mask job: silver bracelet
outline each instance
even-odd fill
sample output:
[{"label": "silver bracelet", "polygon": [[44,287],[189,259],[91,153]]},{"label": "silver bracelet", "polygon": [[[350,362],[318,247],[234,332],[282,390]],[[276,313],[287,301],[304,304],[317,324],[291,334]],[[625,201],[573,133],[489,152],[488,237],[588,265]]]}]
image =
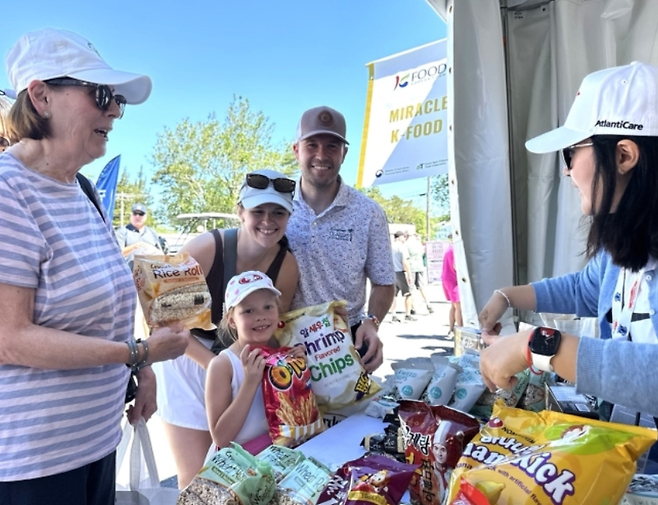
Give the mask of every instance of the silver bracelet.
[{"label": "silver bracelet", "polygon": [[507,303],[507,307],[510,308],[512,307],[509,297],[502,291],[498,289],[497,289],[493,291],[495,294],[499,294],[505,299]]}]

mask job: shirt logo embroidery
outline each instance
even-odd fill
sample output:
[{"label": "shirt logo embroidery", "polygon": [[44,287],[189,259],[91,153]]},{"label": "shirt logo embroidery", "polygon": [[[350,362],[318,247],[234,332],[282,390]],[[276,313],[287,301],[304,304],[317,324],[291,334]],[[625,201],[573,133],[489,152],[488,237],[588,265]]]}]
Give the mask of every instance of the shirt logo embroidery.
[{"label": "shirt logo embroidery", "polygon": [[331,229],[328,237],[338,240],[347,241],[352,242],[352,235],[353,229]]}]

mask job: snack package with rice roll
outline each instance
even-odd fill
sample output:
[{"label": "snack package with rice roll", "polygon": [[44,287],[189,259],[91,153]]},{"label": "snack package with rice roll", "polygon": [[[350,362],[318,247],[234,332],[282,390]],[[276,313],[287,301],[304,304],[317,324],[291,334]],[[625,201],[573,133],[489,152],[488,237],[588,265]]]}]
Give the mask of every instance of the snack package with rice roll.
[{"label": "snack package with rice roll", "polygon": [[259,460],[267,462],[272,468],[275,478],[277,482],[281,481],[296,465],[305,459],[304,454],[299,451],[284,446],[276,445],[270,445],[256,456]]},{"label": "snack package with rice roll", "polygon": [[655,429],[605,422],[550,411],[534,412],[506,407],[500,399],[494,406],[492,417],[467,446],[452,474],[448,504],[456,499],[464,479],[478,488],[493,489],[496,485],[501,494],[491,503],[523,505],[618,504],[636,470],[636,461],[658,437]]},{"label": "snack package with rice roll", "polygon": [[204,275],[198,262],[187,253],[183,253],[174,256],[162,255],[143,256],[137,255],[134,259],[133,277],[146,322],[150,326],[161,326],[173,322],[181,322],[186,329],[197,328],[208,330],[216,328],[211,319],[211,299]]},{"label": "snack package with rice roll", "polygon": [[284,479],[278,484],[271,505],[315,505],[318,501],[320,494],[331,479],[332,473],[327,467],[313,458],[309,457],[299,463],[291,469]]},{"label": "snack package with rice roll", "polygon": [[260,350],[265,360],[262,388],[266,416],[269,427],[269,434],[274,444],[293,448],[326,429],[319,411],[315,396],[311,388],[311,374],[305,358],[290,356],[288,352],[290,348],[271,349],[264,347]]},{"label": "snack package with rice roll", "polygon": [[413,476],[409,489],[412,503],[418,505],[441,505],[447,493],[451,473],[460,457],[465,446],[477,433],[480,425],[474,417],[446,406],[429,406],[423,402],[407,400],[401,402],[398,414],[400,419],[406,459],[410,463],[420,465]]},{"label": "snack package with rice roll", "polygon": [[274,495],[276,485],[272,468],[267,462],[261,461],[245,451],[237,444],[233,443],[231,447],[223,448],[210,457],[188,486],[181,491],[177,501],[177,505],[267,505]]}]

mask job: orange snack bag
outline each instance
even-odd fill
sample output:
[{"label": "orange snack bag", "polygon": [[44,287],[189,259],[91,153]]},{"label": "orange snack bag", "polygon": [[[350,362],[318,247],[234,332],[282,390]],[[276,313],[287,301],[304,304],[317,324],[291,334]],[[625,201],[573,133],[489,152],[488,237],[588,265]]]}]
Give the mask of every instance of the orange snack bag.
[{"label": "orange snack bag", "polygon": [[187,253],[172,256],[164,255],[135,256],[133,272],[133,276],[141,306],[148,325],[153,326],[165,325],[170,322],[181,321],[186,329],[197,328],[214,329],[215,325],[211,321],[211,299],[204,275],[198,262]]},{"label": "orange snack bag", "polygon": [[270,436],[274,444],[290,447],[295,447],[324,430],[324,423],[319,413],[314,393],[310,387],[311,373],[304,358],[294,357],[287,354],[288,348],[272,349],[260,348],[266,361],[263,382],[263,395]]},{"label": "orange snack bag", "polygon": [[500,399],[495,403],[492,417],[466,447],[451,477],[448,504],[456,499],[463,479],[475,486],[496,483],[503,486],[499,498],[492,503],[522,505],[617,504],[622,497],[636,469],[635,462],[658,437],[655,429],[592,420],[551,411],[534,412],[506,407]]}]

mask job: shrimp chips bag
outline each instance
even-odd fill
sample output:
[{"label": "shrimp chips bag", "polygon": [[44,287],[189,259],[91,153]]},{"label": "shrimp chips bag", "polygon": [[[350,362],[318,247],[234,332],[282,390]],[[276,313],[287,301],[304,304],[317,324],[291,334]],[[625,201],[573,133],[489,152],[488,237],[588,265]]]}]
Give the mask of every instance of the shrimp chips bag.
[{"label": "shrimp chips bag", "polygon": [[146,320],[149,325],[164,325],[170,322],[179,321],[188,329],[195,328],[202,328],[208,330],[216,328],[211,321],[211,299],[204,275],[200,266],[189,254],[185,253],[175,256],[162,255],[144,256],[135,256],[134,263],[133,276],[142,309]]},{"label": "shrimp chips bag", "polygon": [[318,409],[315,396],[310,386],[311,373],[304,358],[292,357],[287,354],[288,347],[275,350],[262,348],[261,352],[265,358],[265,367],[262,388],[266,415],[269,427],[269,434],[274,444],[290,447],[295,447],[324,430],[324,424]]},{"label": "shrimp chips bag", "polygon": [[312,387],[317,398],[318,406],[323,413],[339,411],[371,397],[381,390],[380,386],[369,377],[362,365],[353,344],[350,331],[343,319],[334,314],[334,307],[345,307],[346,301],[334,301],[324,304],[294,310],[280,316],[279,328],[275,333],[275,337],[281,346],[305,345]]},{"label": "shrimp chips bag", "polygon": [[592,420],[551,411],[534,412],[506,407],[500,399],[494,406],[492,418],[488,422],[466,447],[452,474],[448,503],[454,503],[464,480],[482,490],[498,486],[500,497],[489,503],[522,505],[617,504],[622,497],[636,469],[635,462],[657,438],[656,430],[646,428]]}]

